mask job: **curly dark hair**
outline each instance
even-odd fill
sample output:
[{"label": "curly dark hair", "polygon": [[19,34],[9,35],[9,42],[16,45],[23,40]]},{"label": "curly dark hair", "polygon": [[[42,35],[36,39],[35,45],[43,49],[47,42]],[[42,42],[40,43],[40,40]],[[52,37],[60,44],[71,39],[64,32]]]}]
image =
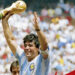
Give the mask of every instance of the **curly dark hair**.
[{"label": "curly dark hair", "polygon": [[28,34],[30,35],[26,35],[23,40],[24,44],[27,42],[34,42],[34,43],[37,49],[38,47],[39,49],[40,44],[38,40],[38,36],[35,34]]},{"label": "curly dark hair", "polygon": [[12,71],[12,67],[16,67],[19,66],[19,61],[17,60],[13,62],[12,61],[10,68],[11,73]]}]

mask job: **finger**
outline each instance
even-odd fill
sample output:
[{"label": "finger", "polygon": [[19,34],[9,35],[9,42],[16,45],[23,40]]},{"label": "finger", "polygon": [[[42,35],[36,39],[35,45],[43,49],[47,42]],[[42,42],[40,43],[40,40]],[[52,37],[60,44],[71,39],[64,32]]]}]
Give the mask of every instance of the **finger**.
[{"label": "finger", "polygon": [[12,14],[7,14],[6,17],[7,20],[11,15]]},{"label": "finger", "polygon": [[34,12],[34,16],[35,15],[38,13]]},{"label": "finger", "polygon": [[14,14],[8,13],[3,17],[3,18],[7,20],[10,19],[8,18]]},{"label": "finger", "polygon": [[35,11],[34,14],[35,19],[37,19],[37,13]]}]

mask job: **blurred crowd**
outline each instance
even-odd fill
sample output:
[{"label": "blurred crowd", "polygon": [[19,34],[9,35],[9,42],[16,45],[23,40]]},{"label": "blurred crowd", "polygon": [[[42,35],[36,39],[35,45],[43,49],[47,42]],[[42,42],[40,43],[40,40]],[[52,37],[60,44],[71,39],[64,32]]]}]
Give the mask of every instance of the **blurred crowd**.
[{"label": "blurred crowd", "polygon": [[[75,20],[75,6],[72,4],[67,3],[65,4],[58,4],[56,8],[55,9],[49,8],[51,9],[47,9],[45,8],[41,10],[40,14],[38,14],[39,16],[38,21],[39,19],[39,25],[41,29],[45,34],[47,38],[48,44],[50,48],[49,54],[50,52],[50,62],[51,60],[50,69],[50,75],[55,75],[56,72],[65,74],[75,69],[75,59],[74,61],[75,55],[75,26],[74,28],[75,22],[74,24]],[[22,40],[24,36],[30,33],[36,33],[33,26],[33,20],[34,16],[33,15],[33,11],[31,10],[28,11],[21,14],[15,14],[12,16],[10,18],[8,22],[9,22],[9,25],[12,32],[16,39],[15,40],[20,47],[24,49],[23,42],[23,40]],[[16,60],[7,44],[7,43],[4,36],[3,31],[2,25],[2,21],[0,19],[0,75],[10,75],[10,66],[12,62]],[[59,75],[61,75],[60,73]]]}]

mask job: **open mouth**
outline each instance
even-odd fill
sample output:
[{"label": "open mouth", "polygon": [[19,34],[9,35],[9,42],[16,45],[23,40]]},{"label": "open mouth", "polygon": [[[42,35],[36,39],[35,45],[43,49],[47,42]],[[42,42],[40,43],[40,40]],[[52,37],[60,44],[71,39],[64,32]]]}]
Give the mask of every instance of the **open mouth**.
[{"label": "open mouth", "polygon": [[25,56],[31,56],[31,53],[29,52],[25,54],[27,55]]}]

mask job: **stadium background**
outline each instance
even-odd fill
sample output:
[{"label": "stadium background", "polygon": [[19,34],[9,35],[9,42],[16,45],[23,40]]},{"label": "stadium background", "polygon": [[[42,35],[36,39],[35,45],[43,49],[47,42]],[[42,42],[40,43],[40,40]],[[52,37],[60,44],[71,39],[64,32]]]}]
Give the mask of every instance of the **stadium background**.
[{"label": "stadium background", "polygon": [[[33,11],[37,11],[40,19],[41,20],[40,25],[41,29],[43,30],[46,35],[47,39],[48,37],[48,41],[51,51],[50,49],[51,62],[50,69],[51,67],[50,74],[50,75],[54,75],[57,71],[59,74],[59,75],[68,73],[69,72],[70,72],[75,69],[75,59],[74,61],[75,55],[75,27],[74,29],[75,23],[75,17],[73,18],[71,17],[69,9],[67,12],[65,8],[67,7],[65,6],[64,7],[63,9],[61,6],[62,14],[61,12],[59,13],[58,11],[53,15],[54,10],[60,7],[56,7],[59,5],[64,4],[64,5],[68,4],[69,3],[71,7],[73,3],[74,5],[73,9],[75,6],[75,0],[23,0],[25,1],[27,5],[27,9],[26,12],[25,12],[21,15],[22,14],[18,15],[17,14],[13,16],[12,16],[9,22],[10,22],[10,26],[12,31],[16,38],[17,43],[19,44],[21,48],[23,48],[22,41],[21,43],[23,36],[31,32],[34,32],[32,25],[32,22],[31,24],[33,17]],[[9,70],[11,62],[14,60],[14,56],[13,56],[12,52],[8,51],[11,49],[9,49],[4,37],[3,32],[1,25],[1,19],[0,21],[0,39],[1,37],[0,46],[0,75],[6,75],[4,74],[10,75],[10,71]],[[9,6],[14,2],[17,0],[0,0],[0,10],[1,10]],[[49,15],[47,12],[48,12],[48,9],[52,9]],[[43,12],[41,11],[44,10]],[[58,22],[59,20],[59,24]],[[21,16],[23,17],[20,17]],[[27,26],[28,25],[30,26]]]},{"label": "stadium background", "polygon": [[[70,2],[71,3],[72,1],[75,5],[75,0],[23,0],[27,3],[27,9],[39,10],[45,7],[48,8],[53,7],[51,6],[55,7],[56,4],[61,2],[61,1],[65,2],[63,3]],[[4,8],[9,6],[10,5],[17,0],[0,0],[0,6],[3,6]],[[34,6],[35,6],[35,7],[34,8]]]}]

